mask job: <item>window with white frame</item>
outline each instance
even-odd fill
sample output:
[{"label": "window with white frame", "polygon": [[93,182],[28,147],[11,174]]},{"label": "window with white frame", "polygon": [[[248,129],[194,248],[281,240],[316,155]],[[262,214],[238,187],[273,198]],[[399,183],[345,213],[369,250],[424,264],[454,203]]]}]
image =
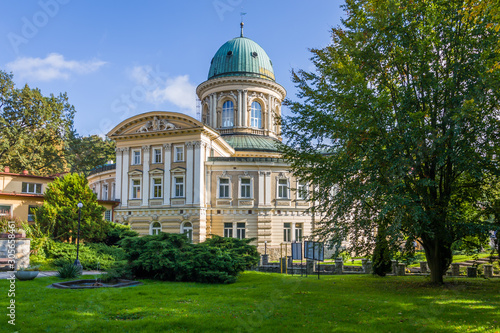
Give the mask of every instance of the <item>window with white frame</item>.
[{"label": "window with white frame", "polygon": [[156,221],[157,222],[152,222],[150,226],[150,234],[153,235],[159,235],[162,230],[162,227],[160,223]]},{"label": "window with white frame", "polygon": [[154,148],[153,151],[153,163],[157,164],[162,163],[162,152],[161,148]]},{"label": "window with white frame", "polygon": [[31,183],[23,182],[22,185],[22,193],[35,194],[42,194],[42,184],[40,183]]},{"label": "window with white frame", "polygon": [[141,197],[141,183],[140,179],[132,179],[131,182],[131,199],[140,199]]},{"label": "window with white frame", "polygon": [[291,223],[284,223],[284,234],[283,241],[286,242],[290,242],[291,240]]},{"label": "window with white frame", "polygon": [[249,178],[241,178],[240,181],[240,198],[250,198],[252,197],[251,188],[251,179]]},{"label": "window with white frame", "polygon": [[154,177],[156,178],[152,178],[152,198],[162,198],[162,178],[160,177]]},{"label": "window with white frame", "polygon": [[174,149],[174,162],[183,162],[184,160],[184,146],[175,146]]},{"label": "window with white frame", "polygon": [[281,199],[288,199],[288,179],[284,178],[280,178],[279,180],[278,178],[278,198]]},{"label": "window with white frame", "polygon": [[262,108],[260,103],[256,102],[252,102],[251,107],[251,127],[260,128],[262,127]]},{"label": "window with white frame", "polygon": [[222,114],[222,127],[232,127],[234,123],[234,105],[232,101],[227,101],[223,103]]},{"label": "window with white frame", "polygon": [[37,208],[37,206],[28,206],[28,222],[34,222],[35,220],[35,212]]},{"label": "window with white frame", "polygon": [[300,200],[306,200],[308,196],[308,187],[306,182],[301,180],[298,180],[297,183],[297,199]]},{"label": "window with white frame", "polygon": [[132,150],[132,165],[140,165],[141,163],[141,150]]},{"label": "window with white frame", "polygon": [[224,237],[233,237],[233,224],[231,223],[224,223]]},{"label": "window with white frame", "polygon": [[244,239],[245,237],[245,223],[237,223],[236,226],[236,238],[240,239]]},{"label": "window with white frame", "polygon": [[302,241],[303,233],[303,224],[301,223],[296,223],[295,226],[295,241],[301,242]]},{"label": "window with white frame", "polygon": [[174,183],[173,181],[174,187],[174,197],[180,198],[178,197],[184,197],[184,177],[182,176],[174,176]]},{"label": "window with white frame", "polygon": [[191,242],[193,241],[193,228],[192,223],[188,222],[184,222],[181,228],[181,233],[186,235],[190,243]]},{"label": "window with white frame", "polygon": [[104,216],[106,221],[112,221],[112,211],[110,210],[106,210]]},{"label": "window with white frame", "polygon": [[229,198],[230,196],[230,182],[229,178],[219,178],[219,198]]},{"label": "window with white frame", "polygon": [[109,200],[108,195],[108,184],[103,184],[102,191],[102,199],[105,200]]}]

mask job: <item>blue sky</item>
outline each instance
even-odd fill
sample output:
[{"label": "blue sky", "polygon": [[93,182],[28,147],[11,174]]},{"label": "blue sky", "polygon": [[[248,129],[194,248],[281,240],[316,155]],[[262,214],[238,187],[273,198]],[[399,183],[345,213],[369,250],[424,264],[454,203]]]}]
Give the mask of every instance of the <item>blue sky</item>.
[{"label": "blue sky", "polygon": [[27,83],[32,87],[39,87],[44,95],[67,92],[71,103],[76,107],[75,128],[80,135],[103,134],[123,120],[134,115],[154,110],[174,111],[196,116],[195,87],[206,80],[211,59],[219,47],[227,41],[239,35],[240,12],[247,12],[243,17],[245,25],[244,34],[262,46],[273,62],[276,79],[288,91],[288,97],[294,98],[295,89],[290,79],[291,68],[312,69],[308,48],[326,47],[330,39],[330,29],[339,25],[343,12],[340,6],[344,1],[326,0],[299,1],[229,0],[183,1],[100,1],[64,0],[0,1],[0,11],[3,15],[0,24],[0,69],[14,74],[14,80],[19,88]]}]

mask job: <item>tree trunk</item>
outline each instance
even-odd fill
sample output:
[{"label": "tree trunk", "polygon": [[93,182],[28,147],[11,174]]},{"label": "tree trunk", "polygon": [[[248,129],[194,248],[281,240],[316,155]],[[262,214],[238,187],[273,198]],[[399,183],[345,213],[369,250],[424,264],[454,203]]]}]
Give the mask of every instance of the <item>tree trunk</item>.
[{"label": "tree trunk", "polygon": [[452,257],[451,244],[444,240],[436,238],[422,237],[422,244],[424,248],[426,257],[431,274],[431,282],[437,284],[444,284],[443,277],[452,261]]}]

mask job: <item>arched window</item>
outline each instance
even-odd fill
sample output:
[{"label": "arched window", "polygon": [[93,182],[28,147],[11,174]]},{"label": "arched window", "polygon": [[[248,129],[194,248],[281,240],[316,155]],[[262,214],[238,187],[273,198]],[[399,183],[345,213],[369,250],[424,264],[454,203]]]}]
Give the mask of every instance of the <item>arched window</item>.
[{"label": "arched window", "polygon": [[158,222],[152,222],[150,226],[150,234],[153,235],[158,235],[162,230],[161,224]]},{"label": "arched window", "polygon": [[189,222],[184,222],[181,227],[181,232],[182,234],[186,234],[190,242],[192,242],[193,238],[193,228],[191,223]]},{"label": "arched window", "polygon": [[224,102],[222,110],[222,127],[232,127],[234,123],[234,106],[233,102],[229,100],[229,101]]},{"label": "arched window", "polygon": [[262,127],[262,108],[259,102],[252,102],[251,107],[251,127],[260,128]]}]

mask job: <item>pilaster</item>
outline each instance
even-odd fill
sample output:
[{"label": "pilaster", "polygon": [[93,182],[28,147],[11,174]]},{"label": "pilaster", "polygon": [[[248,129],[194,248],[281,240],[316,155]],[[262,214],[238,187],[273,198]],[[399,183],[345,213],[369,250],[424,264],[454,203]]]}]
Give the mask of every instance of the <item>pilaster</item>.
[{"label": "pilaster", "polygon": [[193,203],[193,178],[194,174],[193,151],[193,143],[191,142],[186,142],[186,173],[185,177],[186,191],[186,205],[192,205]]},{"label": "pilaster", "polygon": [[171,151],[171,147],[172,147],[170,143],[163,145],[164,151],[164,169],[163,200],[163,204],[166,205],[170,205],[171,189],[171,176],[170,172],[171,166],[171,158],[172,154]]},{"label": "pilaster", "polygon": [[123,169],[122,178],[121,180],[122,184],[121,201],[122,207],[127,207],[128,205],[128,200],[129,194],[128,190],[129,186],[129,178],[128,174],[129,168],[129,147],[124,147],[126,148],[122,148],[123,154]]},{"label": "pilaster", "polygon": [[150,197],[149,184],[150,180],[149,180],[150,158],[150,145],[146,145],[142,147],[143,155],[142,163],[143,167],[142,188],[143,186],[142,195],[142,206],[149,206],[149,195]]}]

